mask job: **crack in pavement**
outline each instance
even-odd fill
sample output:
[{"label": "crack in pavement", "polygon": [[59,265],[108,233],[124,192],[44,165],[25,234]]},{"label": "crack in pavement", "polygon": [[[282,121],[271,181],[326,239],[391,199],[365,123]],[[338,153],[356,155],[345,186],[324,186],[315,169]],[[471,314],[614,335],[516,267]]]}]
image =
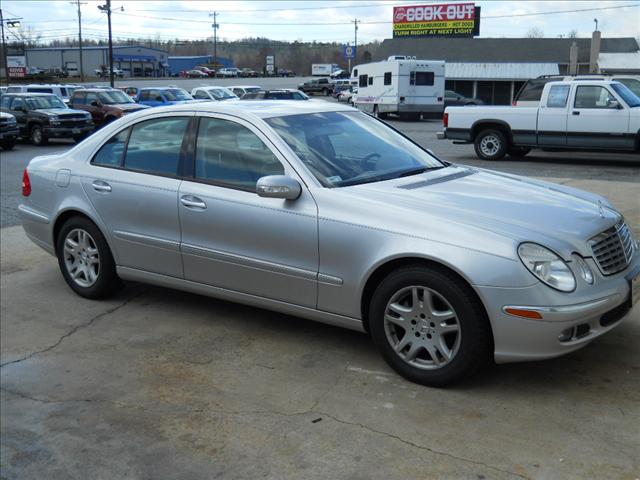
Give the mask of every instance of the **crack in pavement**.
[{"label": "crack in pavement", "polygon": [[[374,434],[383,436],[417,449],[423,450],[435,455],[447,457],[458,461],[483,467],[490,470],[526,480],[530,480],[530,477],[494,466],[487,463],[456,455],[419,444],[395,434],[373,428],[361,423],[348,421],[323,411],[315,410],[315,406],[337,385],[344,374],[344,370],[336,381],[314,404],[312,408],[298,412],[283,412],[271,410],[234,410],[216,409],[188,408],[188,412],[195,413],[234,415],[240,416],[247,415],[269,415],[287,417],[292,417],[310,415],[322,415],[340,424],[359,428]],[[105,403],[122,408],[128,408],[166,415],[168,411],[161,409],[153,409],[138,405],[99,399],[75,399],[53,400],[35,397],[13,390],[2,387],[1,390],[19,397],[44,404],[81,402],[90,403]]]},{"label": "crack in pavement", "polygon": [[80,330],[91,326],[96,321],[106,316],[111,314],[125,306],[132,301],[146,292],[141,292],[127,299],[120,304],[92,317],[89,321],[74,327],[68,332],[63,335],[53,344],[41,350],[32,352],[20,358],[0,364],[0,368],[25,361],[35,356],[52,350],[61,344],[64,340]]}]

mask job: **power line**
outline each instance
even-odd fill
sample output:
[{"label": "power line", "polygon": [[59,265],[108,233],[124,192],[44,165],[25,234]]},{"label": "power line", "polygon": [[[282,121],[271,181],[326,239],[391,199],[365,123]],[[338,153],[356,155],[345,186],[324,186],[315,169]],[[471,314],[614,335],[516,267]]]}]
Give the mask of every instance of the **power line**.
[{"label": "power line", "polygon": [[[602,7],[587,8],[583,9],[562,10],[516,14],[494,15],[482,16],[480,20],[521,17],[553,15],[569,13],[578,13],[639,7],[640,3],[631,4]],[[346,22],[225,22],[226,25],[263,26],[326,26],[349,25],[353,22],[348,21]],[[174,22],[178,20],[182,22],[195,23],[209,23],[209,20],[181,19],[144,15],[140,15],[128,12],[112,12],[115,14],[135,17]],[[360,21],[361,24],[392,24],[394,21]]]}]

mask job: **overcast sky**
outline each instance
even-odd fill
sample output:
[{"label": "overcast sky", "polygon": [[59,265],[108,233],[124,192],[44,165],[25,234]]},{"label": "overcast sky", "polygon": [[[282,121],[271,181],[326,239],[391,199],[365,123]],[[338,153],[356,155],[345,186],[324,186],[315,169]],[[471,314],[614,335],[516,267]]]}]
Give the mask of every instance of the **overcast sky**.
[{"label": "overcast sky", "polygon": [[[348,1],[180,1],[170,0],[122,1],[112,0],[114,37],[146,37],[166,39],[204,39],[212,36],[210,12],[218,10],[219,38],[232,40],[257,36],[280,40],[353,42],[354,29],[350,21],[356,18],[362,22],[358,32],[358,43],[392,37],[392,6],[448,2],[372,0]],[[537,28],[544,32],[544,37],[557,37],[575,29],[581,37],[590,36],[594,28],[594,18],[598,19],[598,25],[604,37],[640,36],[640,1],[475,1],[482,7],[480,37],[522,37],[532,28]],[[22,17],[22,26],[34,28],[45,40],[77,35],[77,8],[68,0],[2,0],[2,8],[5,18]],[[83,36],[94,39],[107,38],[107,17],[96,8],[103,2],[85,0],[82,9]],[[588,9],[592,11],[530,15],[538,13]],[[332,23],[332,25],[308,25],[314,23]],[[625,5],[636,7],[616,8]]]}]

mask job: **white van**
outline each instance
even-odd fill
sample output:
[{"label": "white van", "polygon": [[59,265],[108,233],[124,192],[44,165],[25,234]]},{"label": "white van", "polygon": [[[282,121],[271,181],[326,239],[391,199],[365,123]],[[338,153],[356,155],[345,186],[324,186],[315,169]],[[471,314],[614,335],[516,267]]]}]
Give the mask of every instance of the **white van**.
[{"label": "white van", "polygon": [[390,112],[411,119],[419,119],[422,114],[442,114],[444,110],[445,68],[445,61],[420,60],[412,59],[390,60],[359,65],[352,69],[351,83],[358,86],[358,95],[355,101],[355,106],[361,110],[383,118]]},{"label": "white van", "polygon": [[56,95],[68,105],[69,100],[77,86],[64,85],[60,84],[31,84],[29,85],[10,85],[7,89],[7,93],[47,93]]}]

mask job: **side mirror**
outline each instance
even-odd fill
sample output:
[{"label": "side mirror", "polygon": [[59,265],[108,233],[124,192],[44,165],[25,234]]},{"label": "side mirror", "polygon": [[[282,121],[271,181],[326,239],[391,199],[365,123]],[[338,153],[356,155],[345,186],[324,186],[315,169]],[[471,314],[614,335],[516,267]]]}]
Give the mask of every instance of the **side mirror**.
[{"label": "side mirror", "polygon": [[162,96],[156,96],[155,100],[160,102],[164,102],[164,98],[163,100]]},{"label": "side mirror", "polygon": [[94,102],[93,100],[90,104],[90,106],[98,107],[99,105],[99,103],[98,102],[94,100]]},{"label": "side mirror", "polygon": [[285,175],[273,175],[260,178],[257,182],[256,187],[257,196],[269,198],[279,198],[289,200],[296,200],[302,193],[301,187],[298,181]]},{"label": "side mirror", "polygon": [[607,108],[616,109],[621,109],[622,107],[618,101],[616,100],[609,100],[607,103]]}]

